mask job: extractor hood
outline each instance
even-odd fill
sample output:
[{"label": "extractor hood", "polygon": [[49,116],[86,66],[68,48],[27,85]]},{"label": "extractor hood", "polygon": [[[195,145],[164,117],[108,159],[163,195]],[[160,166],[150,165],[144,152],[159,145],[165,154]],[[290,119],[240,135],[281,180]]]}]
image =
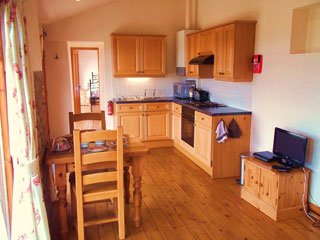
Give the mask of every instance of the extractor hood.
[{"label": "extractor hood", "polygon": [[198,56],[190,60],[189,64],[192,65],[213,65],[214,63],[214,55],[212,54],[210,55],[206,55]]}]

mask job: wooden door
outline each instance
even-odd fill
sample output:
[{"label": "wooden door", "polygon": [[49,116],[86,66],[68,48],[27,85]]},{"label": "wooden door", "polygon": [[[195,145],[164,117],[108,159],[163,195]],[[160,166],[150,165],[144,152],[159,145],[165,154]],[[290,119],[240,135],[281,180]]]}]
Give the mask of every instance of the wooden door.
[{"label": "wooden door", "polygon": [[79,66],[79,60],[78,51],[75,49],[71,48],[71,54],[72,68],[72,72],[73,90],[74,108],[74,113],[77,114],[81,113],[80,98],[80,85]]},{"label": "wooden door", "polygon": [[143,76],[165,76],[166,71],[165,46],[165,39],[166,38],[162,37],[142,36],[144,37],[140,37],[140,74]]},{"label": "wooden door", "polygon": [[122,126],[124,134],[129,134],[129,136],[134,137],[139,137],[141,141],[142,139],[143,141],[143,134],[144,136],[143,129],[143,113],[141,112],[135,112],[133,113],[117,113],[117,126]]},{"label": "wooden door", "polygon": [[276,207],[277,203],[278,183],[278,179],[277,175],[271,172],[261,169],[260,184],[260,199],[274,207]]},{"label": "wooden door", "polygon": [[214,66],[214,77],[218,77],[223,75],[224,69],[224,56],[225,50],[224,45],[225,47],[224,40],[224,29],[223,27],[219,27],[214,30],[214,41],[215,47]]},{"label": "wooden door", "polygon": [[260,186],[259,188],[260,178],[260,168],[246,161],[245,163],[244,180],[244,188],[249,192],[257,197],[259,197],[259,192]]},{"label": "wooden door", "polygon": [[233,77],[234,63],[234,53],[235,33],[235,25],[233,24],[222,27],[224,28],[223,33],[224,31],[224,66],[223,77],[226,78],[231,78]]},{"label": "wooden door", "polygon": [[170,117],[169,111],[166,111],[162,112],[148,112],[144,113],[145,117],[145,137],[144,135],[145,140],[156,140],[169,139],[170,135],[169,132],[170,124],[169,120],[170,122],[169,115]]},{"label": "wooden door", "polygon": [[195,152],[200,160],[207,166],[211,166],[212,152],[212,130],[197,123],[196,122],[194,136],[194,141],[195,147],[194,145]]},{"label": "wooden door", "polygon": [[191,59],[197,56],[198,56],[198,34],[194,34],[192,35],[188,35],[187,38],[187,76],[190,77],[198,77],[198,65],[190,65],[189,63]]},{"label": "wooden door", "polygon": [[172,116],[172,139],[177,142],[180,142],[181,138],[181,115],[177,114],[178,113],[173,113]]},{"label": "wooden door", "polygon": [[199,33],[199,51],[200,55],[206,55],[210,53],[213,53],[214,43],[214,31],[215,30],[212,29],[202,32]]},{"label": "wooden door", "polygon": [[113,73],[115,77],[123,77],[138,76],[140,71],[139,64],[139,36],[112,36],[112,43],[113,65]]}]

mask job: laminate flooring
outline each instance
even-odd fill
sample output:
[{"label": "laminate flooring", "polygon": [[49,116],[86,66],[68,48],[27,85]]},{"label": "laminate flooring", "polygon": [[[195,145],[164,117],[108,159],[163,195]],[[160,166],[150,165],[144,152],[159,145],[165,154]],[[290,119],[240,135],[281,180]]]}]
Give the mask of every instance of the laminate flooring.
[{"label": "laminate flooring", "polygon": [[[238,240],[252,239],[267,240],[274,239],[278,240],[295,239],[320,239],[320,228],[312,226],[311,222],[305,216],[279,222],[274,221],[245,201],[240,199],[240,187],[234,178],[220,179],[213,179],[179,151],[172,148],[158,148],[150,150],[151,154],[147,157],[144,163],[144,171],[142,187],[143,196],[142,209],[142,224],[139,229],[135,228],[133,221],[133,207],[132,198],[130,198],[130,204],[126,205],[126,239],[139,240],[157,240],[164,239],[198,240],[222,239]],[[109,240],[118,239],[117,223],[113,223],[86,228],[86,239],[103,240]],[[111,203],[98,203],[85,209],[86,213],[94,217],[103,214],[112,214],[113,210]],[[69,239],[77,239],[76,230],[70,226]],[[58,239],[53,235],[53,239]]]}]

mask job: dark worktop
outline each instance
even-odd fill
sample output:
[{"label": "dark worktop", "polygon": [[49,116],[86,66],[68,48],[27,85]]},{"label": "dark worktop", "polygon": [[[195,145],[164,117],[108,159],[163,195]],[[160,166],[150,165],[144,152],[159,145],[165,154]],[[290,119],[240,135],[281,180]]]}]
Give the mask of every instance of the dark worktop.
[{"label": "dark worktop", "polygon": [[252,112],[250,111],[245,110],[237,108],[227,106],[225,107],[220,107],[216,108],[212,107],[197,107],[186,104],[189,100],[184,100],[171,97],[158,97],[160,98],[134,100],[130,101],[124,100],[120,100],[114,99],[114,102],[118,104],[129,103],[142,103],[163,102],[173,102],[182,105],[211,116],[235,115],[241,115],[252,114]]}]

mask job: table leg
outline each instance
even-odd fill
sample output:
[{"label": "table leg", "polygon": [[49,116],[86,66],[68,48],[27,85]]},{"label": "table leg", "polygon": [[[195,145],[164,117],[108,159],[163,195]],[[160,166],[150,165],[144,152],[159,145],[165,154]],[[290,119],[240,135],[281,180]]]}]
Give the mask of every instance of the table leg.
[{"label": "table leg", "polygon": [[125,167],[124,170],[124,180],[125,196],[125,201],[128,205],[129,204],[130,194],[130,180],[129,167]]},{"label": "table leg", "polygon": [[59,202],[58,206],[58,210],[60,229],[60,233],[61,239],[67,239],[68,234],[67,215],[67,209],[66,192],[67,188],[66,181],[66,164],[58,164],[56,165],[55,166],[55,178],[58,194],[58,202]]},{"label": "table leg", "polygon": [[142,164],[143,158],[141,157],[135,157],[134,159],[133,157],[132,167],[133,181],[134,181],[133,185],[134,189],[133,195],[134,205],[135,210],[134,211],[134,219],[135,225],[137,228],[140,227],[141,219],[141,213],[142,193],[141,189],[142,171]]}]

